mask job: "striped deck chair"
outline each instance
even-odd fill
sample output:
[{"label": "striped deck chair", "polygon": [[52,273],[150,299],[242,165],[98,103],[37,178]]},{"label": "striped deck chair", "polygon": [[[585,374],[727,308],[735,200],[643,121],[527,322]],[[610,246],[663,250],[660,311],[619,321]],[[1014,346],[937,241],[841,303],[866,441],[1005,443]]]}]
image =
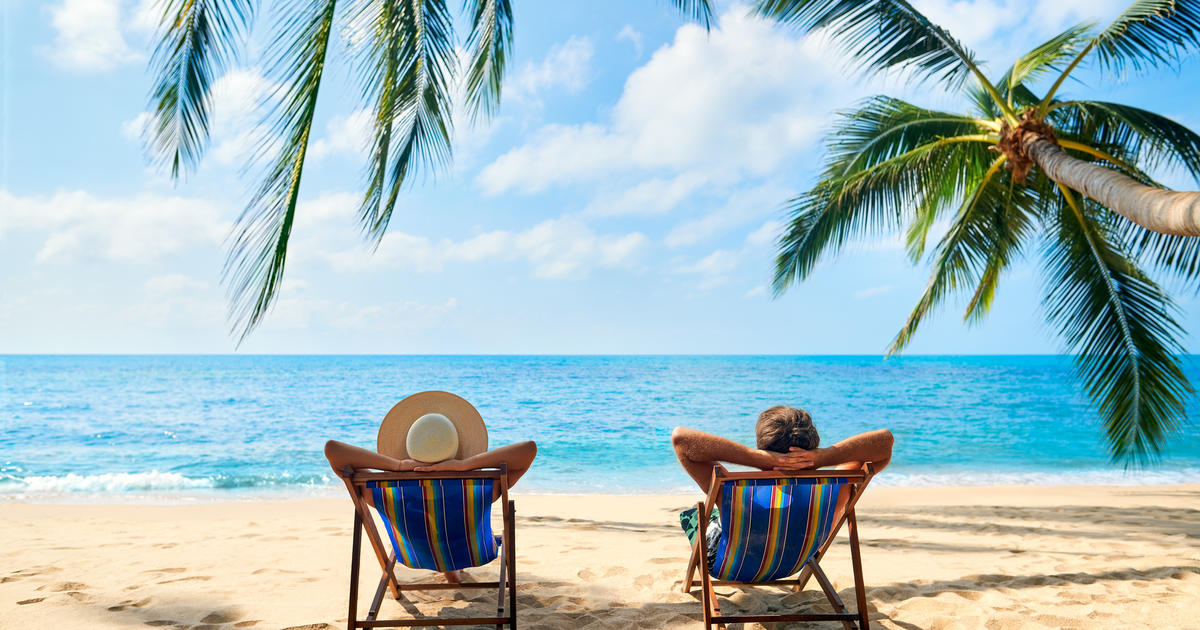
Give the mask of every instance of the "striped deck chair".
[{"label": "striped deck chair", "polygon": [[[506,468],[459,472],[420,473],[414,472],[375,472],[359,471],[347,466],[340,474],[350,493],[355,506],[349,602],[348,629],[390,627],[469,625],[488,625],[516,627],[516,593],[514,539],[514,502],[509,500]],[[403,601],[403,592],[410,591],[497,588],[497,610],[494,616],[463,618],[416,617],[407,619],[379,620],[377,616],[386,590],[398,601]],[[434,583],[400,584],[393,569],[397,562],[412,568],[440,571],[451,571],[488,564],[497,558],[501,559],[499,581],[455,584]],[[360,551],[363,531],[367,536],[383,573],[365,618],[358,619],[358,592]],[[503,536],[493,535],[491,512],[493,489],[500,488],[503,513]]]},{"label": "striped deck chair", "polygon": [[[704,626],[723,628],[725,623],[812,621],[840,621],[849,629],[857,623],[861,630],[869,628],[854,506],[874,471],[868,463],[860,470],[818,470],[812,471],[731,473],[720,466],[715,467],[709,497],[697,505],[700,527],[682,588],[689,593],[696,583],[695,573],[703,558],[710,557],[705,529],[714,506],[718,506],[721,532],[711,569],[701,575]],[[814,576],[833,608],[834,613],[722,615],[713,586],[727,585],[752,586],[792,586],[794,591],[801,591],[810,577]],[[819,564],[841,526],[847,520],[858,612],[848,611]],[[844,496],[843,508],[837,507]]]}]

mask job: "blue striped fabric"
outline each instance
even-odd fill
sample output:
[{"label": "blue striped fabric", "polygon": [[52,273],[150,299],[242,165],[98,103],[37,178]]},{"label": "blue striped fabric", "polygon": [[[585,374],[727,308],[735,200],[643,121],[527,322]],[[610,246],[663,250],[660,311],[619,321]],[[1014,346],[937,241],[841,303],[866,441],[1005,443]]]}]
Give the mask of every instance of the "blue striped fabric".
[{"label": "blue striped fabric", "polygon": [[441,571],[450,571],[487,564],[498,556],[498,545],[491,526],[491,510],[494,480],[490,479],[446,479],[437,480],[370,481],[366,483],[364,497],[380,516],[384,524],[398,561],[409,567]]},{"label": "blue striped fabric", "polygon": [[825,479],[785,479],[735,480],[723,482],[720,507],[721,534],[711,572],[716,579],[752,583],[782,579],[796,573],[830,536],[839,515],[836,510],[840,493],[849,488],[849,483],[840,483]]}]

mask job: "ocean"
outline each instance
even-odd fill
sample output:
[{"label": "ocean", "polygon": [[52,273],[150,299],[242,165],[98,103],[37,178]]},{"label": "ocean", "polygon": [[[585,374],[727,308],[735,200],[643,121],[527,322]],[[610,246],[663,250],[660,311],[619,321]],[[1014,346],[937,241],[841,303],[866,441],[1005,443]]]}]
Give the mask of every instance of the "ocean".
[{"label": "ocean", "polygon": [[[876,483],[893,486],[1025,484],[1147,484],[1193,482],[1200,471],[1200,404],[1189,405],[1190,422],[1171,437],[1161,462],[1144,470],[1128,470],[1108,459],[1100,421],[1081,394],[1069,358],[1060,356],[917,356],[886,359],[873,356],[125,356],[0,356],[0,499],[67,500],[190,500],[335,494],[340,491],[321,451],[329,438],[373,448],[378,425],[393,403],[416,391],[442,388],[472,401],[487,422],[492,446],[525,439],[537,440],[539,457],[519,487],[539,493],[652,493],[696,490],[677,463],[668,441],[673,426],[685,425],[753,444],[753,425],[759,411],[775,404],[797,405],[810,411],[826,445],[866,429],[889,428],[897,440],[892,464]],[[1200,383],[1196,357],[1188,357],[1185,370],[1193,383]]]}]

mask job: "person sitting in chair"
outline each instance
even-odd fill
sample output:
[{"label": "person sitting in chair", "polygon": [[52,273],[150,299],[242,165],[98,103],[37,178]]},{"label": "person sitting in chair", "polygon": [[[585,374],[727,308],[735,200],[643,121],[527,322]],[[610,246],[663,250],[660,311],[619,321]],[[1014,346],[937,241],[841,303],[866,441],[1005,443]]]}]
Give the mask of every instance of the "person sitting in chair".
[{"label": "person sitting in chair", "polygon": [[[510,488],[529,470],[537,454],[535,441],[523,441],[488,450],[488,440],[486,428],[477,410],[465,400],[448,392],[430,391],[412,395],[395,405],[385,418],[379,430],[377,452],[334,440],[327,441],[324,452],[333,470],[341,476],[346,468],[406,472],[465,471],[505,467]],[[449,583],[461,583],[463,576],[461,570],[443,573]],[[494,487],[492,499],[493,503],[501,496],[500,487]]]},{"label": "person sitting in chair", "polygon": [[[821,468],[858,469],[868,462],[872,463],[875,475],[890,463],[894,440],[890,430],[882,429],[851,436],[829,447],[821,448],[819,435],[808,412],[789,406],[775,406],[761,412],[755,427],[757,449],[753,449],[729,439],[681,426],[674,429],[671,438],[673,448],[681,465],[706,495],[710,492],[714,469],[723,462],[769,471],[790,471]],[[705,531],[709,554],[708,562],[711,567],[721,531],[715,511]],[[695,507],[680,514],[681,524],[690,541],[694,542],[699,525]],[[843,509],[846,498],[844,494],[839,501],[838,510]]]},{"label": "person sitting in chair", "polygon": [[713,470],[721,462],[761,469],[784,471],[822,468],[857,469],[869,461],[877,473],[887,466],[891,458],[894,439],[890,431],[882,429],[859,434],[845,439],[829,447],[819,448],[819,435],[808,412],[789,406],[775,406],[761,412],[755,427],[757,448],[753,449],[729,439],[681,426],[673,430],[671,440],[677,458],[686,471],[705,493],[709,493]]}]

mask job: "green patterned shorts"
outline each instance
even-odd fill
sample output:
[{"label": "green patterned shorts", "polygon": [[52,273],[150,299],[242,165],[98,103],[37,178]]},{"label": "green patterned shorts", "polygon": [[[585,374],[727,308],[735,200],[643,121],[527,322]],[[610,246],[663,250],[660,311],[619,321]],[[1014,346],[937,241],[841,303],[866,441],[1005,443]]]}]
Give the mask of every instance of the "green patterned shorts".
[{"label": "green patterned shorts", "polygon": [[[719,518],[720,513],[718,508],[714,506],[706,531],[707,565],[711,570],[716,556],[716,546],[720,539],[721,529]],[[680,513],[680,520],[681,526],[691,545],[694,546],[699,528],[699,516],[697,508],[690,508]]]}]

